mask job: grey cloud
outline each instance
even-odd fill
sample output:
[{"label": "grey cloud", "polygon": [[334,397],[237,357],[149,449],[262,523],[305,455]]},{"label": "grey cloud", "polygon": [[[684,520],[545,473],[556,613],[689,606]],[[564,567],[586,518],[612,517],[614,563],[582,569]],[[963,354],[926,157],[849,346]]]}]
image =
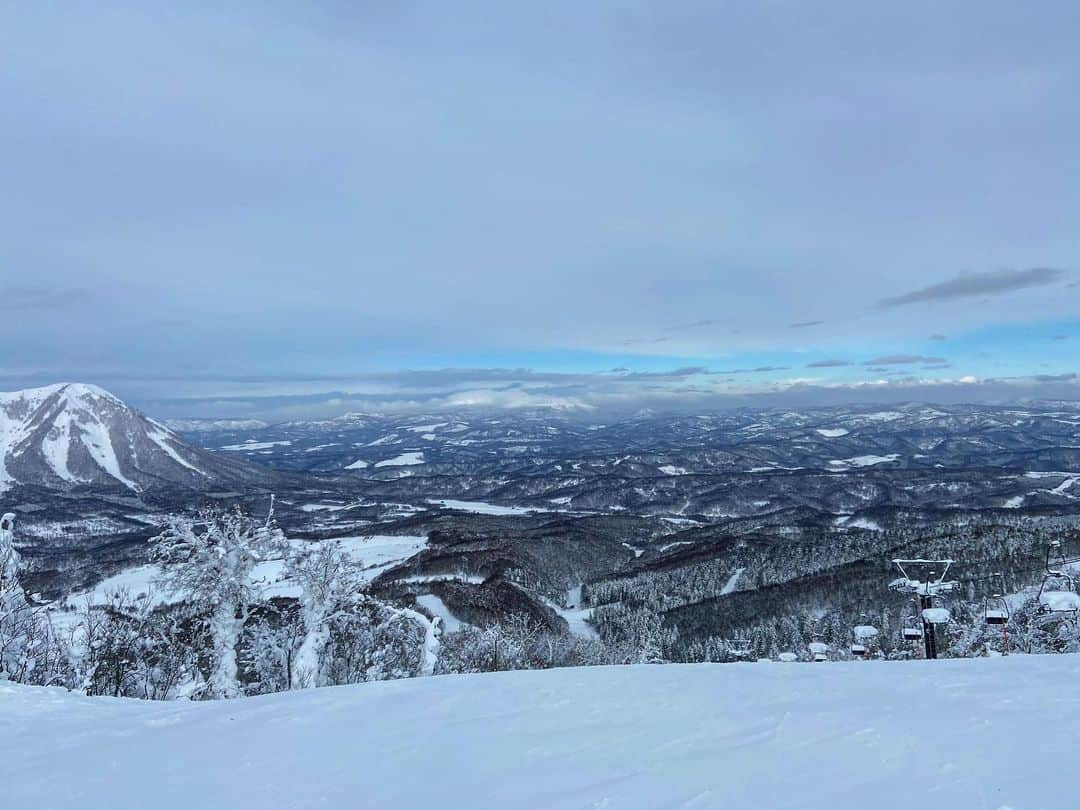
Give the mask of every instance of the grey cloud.
[{"label": "grey cloud", "polygon": [[762,373],[791,370],[789,366],[760,366],[752,368],[741,368],[722,371],[715,373],[727,375],[753,373]]},{"label": "grey cloud", "polygon": [[1063,341],[1068,340],[1068,336],[1059,334],[1052,336],[1052,341]]},{"label": "grey cloud", "polygon": [[16,286],[0,288],[0,310],[7,311],[29,310],[34,311],[56,309],[72,305],[81,299],[85,299],[88,293],[83,290],[70,288],[66,289],[56,289],[48,287]]},{"label": "grey cloud", "polygon": [[1065,273],[1062,269],[1037,267],[1035,268],[1014,270],[1006,269],[995,271],[962,274],[950,280],[922,288],[899,296],[883,298],[878,303],[879,307],[886,309],[924,302],[939,301],[1000,294],[1053,283],[1059,280]]},{"label": "grey cloud", "polygon": [[[1028,400],[1076,399],[1080,391],[1080,376],[1074,373],[984,380],[972,382],[919,380],[899,369],[886,369],[887,381],[826,386],[807,382],[755,392],[722,392],[711,388],[682,385],[656,386],[656,380],[627,380],[602,374],[590,381],[570,380],[556,387],[528,382],[498,386],[480,385],[459,390],[401,393],[358,393],[338,390],[292,396],[176,397],[132,399],[134,403],[155,417],[254,416],[271,420],[332,416],[351,411],[413,411],[496,410],[504,408],[555,408],[582,416],[632,411],[645,407],[674,412],[705,412],[740,407],[805,407],[867,403],[933,402],[937,404],[987,402],[1022,402]],[[600,376],[606,377],[608,385],[601,385]]]},{"label": "grey cloud", "polygon": [[936,333],[929,336],[929,340],[934,341],[944,341],[947,339],[945,335],[940,333]]},{"label": "grey cloud", "polygon": [[700,320],[694,322],[666,327],[665,331],[683,331],[709,327],[717,324],[717,321],[713,320]]},{"label": "grey cloud", "polygon": [[813,320],[811,321],[806,321],[796,322],[789,324],[789,328],[806,328],[821,325],[826,322],[822,320]]},{"label": "grey cloud", "polygon": [[817,361],[807,364],[806,368],[830,368],[845,367],[854,365],[851,361],[835,359]]},{"label": "grey cloud", "polygon": [[691,376],[711,373],[703,366],[687,366],[665,371],[655,371],[634,372],[627,369],[615,370],[621,380],[682,380]]},{"label": "grey cloud", "polygon": [[[999,255],[1019,267],[1064,260],[1025,253],[1032,245],[1070,245],[1080,213],[1077,188],[1048,195],[1043,168],[1072,161],[1080,116],[1071,94],[1080,59],[1063,0],[1044,15],[1013,4],[989,14],[952,15],[927,28],[923,15],[850,0],[820,25],[801,25],[769,4],[674,3],[641,14],[616,3],[562,4],[328,3],[290,3],[176,4],[166,26],[150,3],[7,3],[0,11],[5,93],[1,287],[18,278],[28,287],[0,306],[26,309],[24,318],[0,317],[0,361],[108,384],[108,374],[143,397],[138,378],[164,368],[178,375],[152,383],[155,393],[356,390],[405,399],[506,385],[513,371],[382,373],[377,369],[544,362],[551,368],[657,367],[634,354],[670,355],[669,365],[749,366],[922,349],[914,341],[936,325],[958,335],[1022,319],[1006,295],[928,323],[917,307],[896,305],[885,317],[851,317],[867,304],[953,275],[906,280],[911,267],[961,268]],[[529,388],[593,385],[599,395],[620,384],[600,376],[527,374]],[[1029,318],[1061,323],[1075,315],[1073,294],[1056,296]],[[753,72],[765,40],[776,58]],[[105,290],[87,307],[72,290]],[[991,182],[1009,195],[972,193]],[[797,331],[811,317],[828,325]],[[828,345],[802,345],[828,332]]]},{"label": "grey cloud", "polygon": [[878,357],[870,360],[864,361],[863,366],[876,366],[899,365],[922,364],[931,365],[942,364],[948,361],[944,358],[918,355],[904,354],[895,354]]}]

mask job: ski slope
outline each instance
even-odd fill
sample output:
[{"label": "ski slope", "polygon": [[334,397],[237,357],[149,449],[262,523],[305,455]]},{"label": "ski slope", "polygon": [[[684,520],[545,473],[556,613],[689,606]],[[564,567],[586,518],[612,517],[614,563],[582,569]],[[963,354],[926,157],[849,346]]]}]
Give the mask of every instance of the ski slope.
[{"label": "ski slope", "polygon": [[675,665],[573,669],[419,678],[212,703],[153,703],[79,696],[59,690],[0,684],[0,760],[5,806],[66,810],[307,808],[578,810],[582,808],[771,808],[1009,810],[1047,810],[1074,807],[1080,780],[1072,761],[1080,718],[1080,656],[1015,656],[995,659],[883,663]]}]

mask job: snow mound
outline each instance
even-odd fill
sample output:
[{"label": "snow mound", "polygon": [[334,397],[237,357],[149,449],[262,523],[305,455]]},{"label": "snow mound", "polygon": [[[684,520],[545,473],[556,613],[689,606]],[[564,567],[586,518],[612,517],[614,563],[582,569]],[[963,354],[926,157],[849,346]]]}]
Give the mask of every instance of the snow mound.
[{"label": "snow mound", "polygon": [[958,809],[1067,808],[1080,788],[1080,772],[1067,766],[1047,766],[1046,751],[1071,751],[1080,717],[1079,657],[1064,655],[914,662],[688,665],[592,668],[436,677],[287,693],[227,702],[159,703],[80,697],[60,690],[0,684],[0,748],[6,806],[63,810],[152,808],[159,810],[346,807],[403,810],[447,808],[538,810],[693,808],[804,808],[906,810],[921,803]]}]

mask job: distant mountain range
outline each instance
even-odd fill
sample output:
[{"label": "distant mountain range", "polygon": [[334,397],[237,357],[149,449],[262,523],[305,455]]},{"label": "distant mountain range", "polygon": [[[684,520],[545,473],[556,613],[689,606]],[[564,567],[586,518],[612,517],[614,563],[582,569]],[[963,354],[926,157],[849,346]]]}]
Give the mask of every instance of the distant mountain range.
[{"label": "distant mountain range", "polygon": [[0,395],[0,492],[19,486],[35,486],[61,490],[115,490],[139,493],[165,488],[203,491],[240,486],[249,487],[269,483],[275,474],[249,462],[192,446],[167,427],[134,410],[112,394],[91,384],[63,383]]}]

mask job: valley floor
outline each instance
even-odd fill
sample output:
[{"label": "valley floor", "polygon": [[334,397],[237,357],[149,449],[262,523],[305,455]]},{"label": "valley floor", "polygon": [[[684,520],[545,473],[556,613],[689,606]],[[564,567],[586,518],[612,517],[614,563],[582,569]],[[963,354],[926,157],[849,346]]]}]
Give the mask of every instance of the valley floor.
[{"label": "valley floor", "polygon": [[0,774],[5,806],[47,808],[176,809],[244,808],[514,808],[650,808],[875,808],[948,807],[952,810],[1041,810],[1076,807],[1080,775],[1073,762],[1080,719],[1080,657],[1069,655],[890,663],[672,665],[552,670],[422,678],[210,703],[155,703],[77,696],[60,690],[0,684]]}]

